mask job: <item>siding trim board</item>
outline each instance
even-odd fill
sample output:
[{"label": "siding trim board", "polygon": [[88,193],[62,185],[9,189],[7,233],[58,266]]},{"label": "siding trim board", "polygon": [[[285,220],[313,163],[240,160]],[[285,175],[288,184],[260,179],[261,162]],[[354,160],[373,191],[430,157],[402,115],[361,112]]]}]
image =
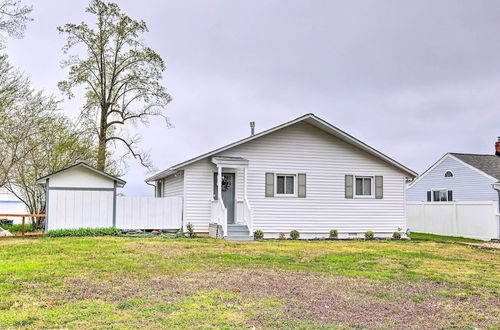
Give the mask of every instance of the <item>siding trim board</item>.
[{"label": "siding trim board", "polygon": [[116,188],[100,188],[80,187],[48,187],[48,190],[54,190],[73,191],[116,191]]}]

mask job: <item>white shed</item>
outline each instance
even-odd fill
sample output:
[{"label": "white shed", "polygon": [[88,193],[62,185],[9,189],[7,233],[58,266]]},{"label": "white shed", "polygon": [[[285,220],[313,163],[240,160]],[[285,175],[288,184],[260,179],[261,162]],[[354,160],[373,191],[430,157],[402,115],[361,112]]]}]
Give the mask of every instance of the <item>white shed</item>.
[{"label": "white shed", "polygon": [[46,186],[46,216],[45,229],[46,231],[58,229],[81,228],[116,227],[116,189],[124,186],[127,183],[123,180],[101,171],[85,163],[81,162],[72,166],[53,173],[38,179],[37,183]]}]

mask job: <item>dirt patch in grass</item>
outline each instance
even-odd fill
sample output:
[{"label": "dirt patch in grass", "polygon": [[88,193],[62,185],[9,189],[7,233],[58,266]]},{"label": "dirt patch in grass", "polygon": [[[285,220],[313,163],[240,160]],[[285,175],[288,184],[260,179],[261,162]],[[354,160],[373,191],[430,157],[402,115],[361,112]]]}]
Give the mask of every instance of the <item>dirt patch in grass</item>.
[{"label": "dirt patch in grass", "polygon": [[[124,302],[134,299],[157,299],[174,304],[187,299],[196,299],[200,292],[226,292],[232,294],[232,299],[224,301],[227,305],[245,313],[247,325],[260,327],[308,325],[311,321],[320,326],[335,325],[351,327],[370,327],[438,328],[456,326],[490,327],[498,322],[500,301],[498,296],[485,295],[430,281],[407,282],[397,281],[385,281],[329,275],[321,273],[278,270],[251,270],[234,268],[223,272],[211,271],[184,274],[180,276],[164,276],[146,280],[135,280],[119,278],[102,281],[81,278],[67,280],[65,293],[58,292],[51,299],[62,301],[91,300],[100,300],[112,302]],[[253,308],[262,299],[280,302],[270,307]]]}]

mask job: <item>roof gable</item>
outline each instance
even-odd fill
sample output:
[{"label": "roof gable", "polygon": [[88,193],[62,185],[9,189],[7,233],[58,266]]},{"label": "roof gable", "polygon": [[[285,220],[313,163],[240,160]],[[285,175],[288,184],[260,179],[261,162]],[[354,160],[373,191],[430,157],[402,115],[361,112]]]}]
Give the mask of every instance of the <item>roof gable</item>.
[{"label": "roof gable", "polygon": [[39,184],[45,184],[47,179],[54,176],[67,171],[73,169],[80,167],[83,167],[97,174],[98,174],[118,183],[119,187],[123,187],[126,183],[126,181],[111,175],[105,172],[101,171],[96,168],[89,165],[83,162],[78,163],[71,166],[52,173],[47,175],[40,178],[35,181]]},{"label": "roof gable", "polygon": [[[438,166],[448,158],[452,158],[465,166],[466,166],[488,178],[495,181],[499,178],[492,176],[471,164],[456,156],[459,155],[467,155],[465,154],[447,153],[443,156],[425,171],[421,174],[413,181],[408,185],[408,189],[412,187],[418,182],[434,170]],[[472,156],[491,156],[489,155],[479,155],[467,154]],[[500,157],[492,155],[495,157],[500,158]]]},{"label": "roof gable", "polygon": [[327,122],[311,113],[310,113],[285,123],[235,142],[183,162],[173,166],[145,180],[147,182],[153,181],[167,176],[187,165],[197,161],[211,156],[247,142],[252,141],[271,133],[284,128],[303,121],[308,123],[319,129],[320,129],[369,153],[400,169],[411,176],[417,176],[417,173],[396,161],[370,146],[352,136]]},{"label": "roof gable", "polygon": [[500,181],[500,156],[494,155],[473,154],[453,153],[449,153],[464,162],[470,165],[492,177]]}]

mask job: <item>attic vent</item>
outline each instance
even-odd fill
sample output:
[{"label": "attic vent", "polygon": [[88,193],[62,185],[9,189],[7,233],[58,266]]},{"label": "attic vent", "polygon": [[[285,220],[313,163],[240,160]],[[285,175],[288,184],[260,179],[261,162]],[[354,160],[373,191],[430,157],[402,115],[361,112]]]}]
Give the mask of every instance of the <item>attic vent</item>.
[{"label": "attic vent", "polygon": [[450,171],[446,171],[444,177],[446,178],[450,178],[454,176],[452,172]]}]

